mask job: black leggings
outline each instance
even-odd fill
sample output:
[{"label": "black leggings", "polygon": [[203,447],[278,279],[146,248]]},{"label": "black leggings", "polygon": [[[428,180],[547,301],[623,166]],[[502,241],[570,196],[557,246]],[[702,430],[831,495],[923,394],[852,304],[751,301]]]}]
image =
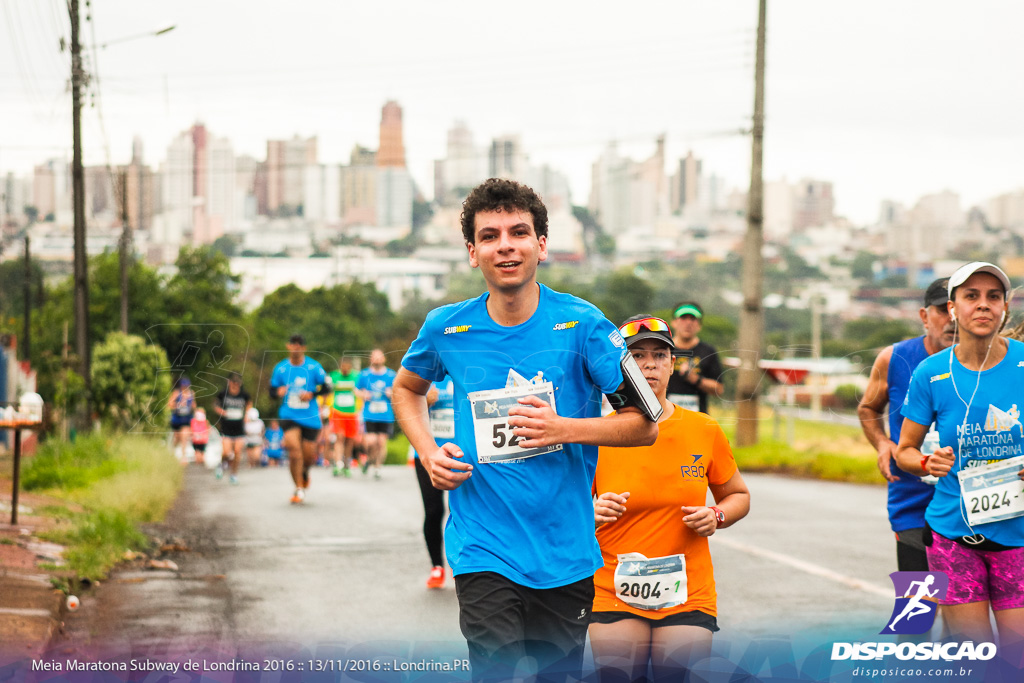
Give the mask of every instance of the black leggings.
[{"label": "black leggings", "polygon": [[425,514],[423,528],[423,534],[431,561],[433,566],[444,566],[442,549],[443,535],[443,522],[445,514],[444,492],[433,487],[428,473],[418,457],[415,457],[415,466]]}]

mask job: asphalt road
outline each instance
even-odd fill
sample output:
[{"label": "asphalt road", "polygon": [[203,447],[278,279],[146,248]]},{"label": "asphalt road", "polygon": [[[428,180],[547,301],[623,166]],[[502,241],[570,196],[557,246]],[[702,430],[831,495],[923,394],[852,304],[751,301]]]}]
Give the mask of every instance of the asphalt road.
[{"label": "asphalt road", "polygon": [[[188,470],[183,494],[160,534],[181,538],[190,549],[166,555],[179,565],[177,571],[136,567],[118,572],[83,601],[81,609],[69,618],[66,635],[51,650],[55,657],[101,658],[132,657],[314,661],[350,659],[362,652],[387,653],[413,661],[439,661],[464,657],[453,582],[434,592],[424,588],[430,565],[420,532],[423,512],[412,467],[387,467],[380,482],[357,472],[352,479],[333,478],[327,469],[315,469],[306,504],[290,506],[291,482],[284,469],[243,470],[238,487],[216,479],[207,471],[193,465]],[[719,596],[720,639],[739,641],[784,635],[822,640],[878,634],[892,608],[892,589],[887,574],[894,569],[894,544],[885,517],[885,488],[748,475],[753,501],[750,517],[711,538]]]}]

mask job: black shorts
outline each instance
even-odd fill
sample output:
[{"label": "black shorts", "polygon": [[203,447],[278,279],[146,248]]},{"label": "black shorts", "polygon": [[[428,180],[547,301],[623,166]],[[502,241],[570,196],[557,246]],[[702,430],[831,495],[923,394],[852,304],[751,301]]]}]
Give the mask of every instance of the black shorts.
[{"label": "black shorts", "polygon": [[646,622],[651,628],[683,625],[701,627],[713,632],[719,631],[716,617],[697,610],[668,615],[659,619],[641,616],[630,612],[620,611],[611,611],[593,612],[591,622],[599,624],[610,624],[629,619],[636,619]]},{"label": "black shorts", "polygon": [[460,610],[460,627],[467,640],[473,680],[512,680],[517,664],[526,656],[537,660],[538,680],[577,680],[581,678],[584,649],[594,595],[593,578],[589,576],[568,585],[546,589],[536,589],[520,585],[495,572],[476,572],[457,575],[455,581]]},{"label": "black shorts", "polygon": [[173,432],[181,431],[186,428],[190,428],[192,416],[182,416],[180,417],[176,416],[172,417],[170,426]]},{"label": "black shorts", "polygon": [[285,433],[292,429],[301,429],[301,439],[304,441],[317,441],[321,428],[312,428],[304,426],[292,420],[281,419],[279,422],[280,429]]},{"label": "black shorts", "polygon": [[231,439],[240,438],[245,436],[244,425],[244,421],[240,420],[223,420],[223,418],[218,426],[222,437]]},{"label": "black shorts", "polygon": [[389,439],[393,436],[394,430],[394,422],[365,421],[365,432],[368,434],[385,434]]},{"label": "black shorts", "polygon": [[195,452],[204,453],[206,449],[207,444],[203,443],[201,444],[193,444],[193,448]]}]

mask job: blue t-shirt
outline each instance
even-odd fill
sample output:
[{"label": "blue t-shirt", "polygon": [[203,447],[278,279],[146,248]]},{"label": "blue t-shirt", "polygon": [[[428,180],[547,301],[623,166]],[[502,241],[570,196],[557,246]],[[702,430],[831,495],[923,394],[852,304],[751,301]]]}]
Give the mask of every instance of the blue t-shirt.
[{"label": "blue t-shirt", "polygon": [[279,428],[274,429],[269,429],[265,432],[264,436],[266,443],[265,451],[269,457],[280,457],[283,453],[283,431]]},{"label": "blue t-shirt", "polygon": [[915,370],[903,411],[904,416],[922,426],[936,421],[941,446],[953,446],[956,460],[949,474],[939,478],[933,498],[927,509],[926,520],[933,530],[949,539],[979,533],[998,543],[1013,547],[1024,547],[1024,516],[968,527],[957,473],[961,470],[1024,454],[1024,427],[1019,420],[1019,409],[1024,400],[1024,343],[1009,339],[1006,356],[995,366],[980,373],[967,370],[948,349],[928,357]]},{"label": "blue t-shirt", "polygon": [[[888,501],[887,506],[891,527],[894,532],[923,527],[925,523],[925,511],[934,493],[934,486],[926,483],[918,476],[907,473],[897,466],[895,458],[891,458],[890,471],[899,477],[898,481],[888,483]],[[902,409],[913,371],[929,355],[924,344],[924,336],[899,342],[893,346],[887,377],[888,395],[889,429],[890,439],[898,445],[903,421]]]},{"label": "blue t-shirt", "polygon": [[491,320],[485,307],[489,294],[432,310],[401,364],[427,381],[437,381],[449,374],[454,384],[455,442],[464,452],[463,460],[473,465],[472,476],[450,493],[450,514],[445,534],[447,555],[455,574],[492,571],[522,585],[542,589],[566,585],[592,575],[603,561],[595,538],[591,486],[597,461],[597,447],[564,443],[563,450],[497,463],[479,464],[469,392],[504,388],[511,369],[528,380],[540,373],[553,384],[556,411],[563,417],[581,418],[600,417],[601,394],[614,392],[623,381],[619,364],[626,347],[617,329],[593,305],[541,285],[537,310],[526,322],[506,328]]},{"label": "blue t-shirt", "polygon": [[300,398],[300,392],[307,391],[317,394],[319,388],[327,382],[327,375],[319,362],[305,356],[301,364],[294,366],[288,358],[279,362],[273,370],[270,383],[273,390],[286,385],[289,389],[283,398],[279,411],[279,419],[290,420],[304,427],[318,429],[322,427],[318,404],[315,397],[305,401]]},{"label": "blue t-shirt", "polygon": [[362,414],[364,422],[395,422],[391,399],[384,391],[392,388],[397,373],[389,368],[385,368],[383,373],[377,375],[370,367],[361,371],[356,382],[356,389],[371,391],[371,396],[369,400],[364,401]]}]

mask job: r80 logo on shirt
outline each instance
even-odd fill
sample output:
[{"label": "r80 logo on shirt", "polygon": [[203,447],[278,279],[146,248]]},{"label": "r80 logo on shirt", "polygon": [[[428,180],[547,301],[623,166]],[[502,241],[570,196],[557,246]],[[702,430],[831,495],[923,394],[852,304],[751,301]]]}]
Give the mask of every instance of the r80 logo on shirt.
[{"label": "r80 logo on shirt", "polygon": [[704,454],[690,454],[693,459],[693,464],[680,466],[681,474],[684,479],[696,478],[703,479],[706,475],[706,470],[703,464],[699,463]]}]

